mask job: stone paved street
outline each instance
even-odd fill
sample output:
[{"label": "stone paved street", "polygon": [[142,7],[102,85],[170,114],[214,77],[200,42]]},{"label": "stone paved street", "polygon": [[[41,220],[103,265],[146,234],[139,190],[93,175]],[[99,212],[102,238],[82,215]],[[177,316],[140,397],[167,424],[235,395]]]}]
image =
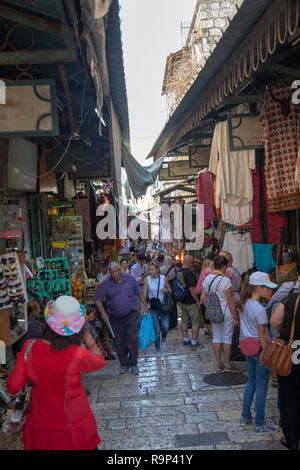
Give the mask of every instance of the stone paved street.
[{"label": "stone paved street", "polygon": [[[83,382],[85,387],[90,393],[91,405],[96,418],[102,443],[100,448],[104,450],[200,450],[208,449],[212,450],[273,449],[284,450],[279,441],[281,433],[261,435],[255,433],[251,425],[243,429],[239,425],[243,394],[245,385],[216,387],[206,384],[203,380],[204,376],[214,372],[214,358],[210,339],[205,336],[203,330],[200,333],[200,340],[204,347],[192,352],[189,347],[183,346],[179,327],[170,331],[167,341],[169,350],[157,358],[153,346],[144,352],[140,352],[139,363],[139,375],[127,374],[119,375],[119,361],[108,361],[105,368],[97,372],[85,375]],[[279,416],[276,404],[277,390],[270,385],[267,398],[266,415],[267,422],[278,424]],[[246,372],[246,364],[242,363],[235,363],[237,372]]]},{"label": "stone paved street", "polygon": [[[256,449],[263,450],[284,450],[279,441],[281,435],[279,431],[275,434],[261,435],[256,434],[251,426],[242,429],[239,424],[243,394],[245,385],[219,387],[208,385],[203,381],[204,376],[214,372],[214,359],[211,342],[204,334],[203,329],[200,333],[200,342],[204,344],[203,348],[192,352],[189,347],[183,346],[179,327],[170,331],[167,339],[168,352],[162,353],[160,358],[156,357],[153,346],[144,352],[140,352],[138,377],[130,374],[119,375],[119,361],[107,361],[106,368],[83,376],[83,384],[90,393],[89,398],[97,422],[102,443],[99,449],[108,450],[226,450]],[[277,390],[270,385],[267,399],[266,416],[268,422],[278,424],[279,416],[276,404]],[[7,436],[0,432],[0,449],[22,449],[21,440]],[[236,363],[238,373],[247,371],[245,363]]]}]

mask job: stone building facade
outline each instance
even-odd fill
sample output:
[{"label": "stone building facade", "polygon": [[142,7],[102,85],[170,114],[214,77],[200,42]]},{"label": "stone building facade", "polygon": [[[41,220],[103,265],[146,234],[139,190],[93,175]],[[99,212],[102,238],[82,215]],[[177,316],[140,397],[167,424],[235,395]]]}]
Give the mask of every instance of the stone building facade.
[{"label": "stone building facade", "polygon": [[168,56],[167,60],[162,92],[167,98],[167,107],[169,116],[172,114],[189,88],[192,84],[200,71],[205,65],[207,59],[213,51],[216,45],[234,17],[244,0],[198,0],[187,40],[185,46],[179,51]]}]

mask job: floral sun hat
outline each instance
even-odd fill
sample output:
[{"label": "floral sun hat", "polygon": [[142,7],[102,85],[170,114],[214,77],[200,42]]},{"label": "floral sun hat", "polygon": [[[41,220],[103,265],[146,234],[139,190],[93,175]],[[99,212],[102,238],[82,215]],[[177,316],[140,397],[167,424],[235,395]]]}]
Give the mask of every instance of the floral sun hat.
[{"label": "floral sun hat", "polygon": [[53,300],[49,301],[45,309],[44,314],[46,322],[54,332],[61,336],[69,336],[78,333],[84,325],[86,320],[85,309],[73,296],[60,296],[54,302]]}]

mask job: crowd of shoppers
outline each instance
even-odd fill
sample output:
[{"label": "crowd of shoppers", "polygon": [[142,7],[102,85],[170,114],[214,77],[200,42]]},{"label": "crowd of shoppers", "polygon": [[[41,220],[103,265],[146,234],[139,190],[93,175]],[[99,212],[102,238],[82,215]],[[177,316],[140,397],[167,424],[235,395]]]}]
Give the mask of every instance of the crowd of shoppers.
[{"label": "crowd of shoppers", "polygon": [[[202,262],[187,254],[181,262],[175,262],[171,256],[160,254],[156,257],[151,253],[143,254],[134,252],[130,260],[126,256],[117,263],[101,260],[95,302],[103,323],[109,321],[115,337],[114,342],[120,365],[119,374],[130,372],[137,375],[139,321],[143,316],[151,314],[155,333],[155,349],[158,356],[167,350],[167,338],[169,329],[177,325],[178,310],[181,316],[181,330],[184,346],[189,346],[193,350],[203,347],[199,342],[199,332],[204,326],[207,334],[211,339],[216,362],[215,373],[232,372],[231,351],[234,326],[240,329],[240,342],[249,339],[257,341],[260,350],[254,355],[245,353],[248,372],[248,380],[245,388],[240,422],[241,428],[254,424],[255,433],[269,433],[275,431],[277,427],[265,422],[265,407],[270,371],[259,362],[260,355],[274,336],[280,334],[280,338],[288,343],[294,310],[300,289],[299,283],[284,283],[270,299],[277,287],[265,273],[256,272],[245,278],[243,283],[239,272],[232,264],[232,255],[226,251],[218,254],[208,253]],[[13,394],[22,389],[27,380],[33,382],[32,411],[28,416],[23,435],[24,449],[95,449],[100,442],[95,421],[80,379],[81,374],[104,367],[105,361],[87,327],[83,310],[76,300],[71,297],[62,297],[49,303],[45,312],[46,330],[37,329],[36,315],[40,313],[40,307],[34,302],[29,303],[29,330],[21,345],[15,366],[7,381],[8,391]],[[278,400],[284,436],[282,444],[289,449],[298,449],[300,434],[300,365],[293,364],[291,373],[286,377],[279,376]],[[223,318],[221,322],[214,321],[210,316],[210,301],[216,298]],[[300,341],[300,315],[297,310],[294,340]],[[176,303],[175,288],[179,283],[186,294]],[[173,301],[169,311],[162,309],[166,295],[172,296]],[[25,350],[31,345],[29,359],[25,362]],[[255,417],[253,422],[251,408],[255,396]],[[260,303],[261,299],[269,299],[267,309]]]}]

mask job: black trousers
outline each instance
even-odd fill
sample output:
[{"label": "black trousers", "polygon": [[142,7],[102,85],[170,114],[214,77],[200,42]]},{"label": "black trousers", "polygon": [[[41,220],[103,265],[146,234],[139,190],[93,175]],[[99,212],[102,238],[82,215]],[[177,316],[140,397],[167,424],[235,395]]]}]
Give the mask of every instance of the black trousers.
[{"label": "black trousers", "polygon": [[286,377],[278,376],[280,391],[281,407],[281,411],[283,430],[284,435],[289,448],[294,449],[298,449],[300,434],[300,367],[293,365],[290,375]]}]

